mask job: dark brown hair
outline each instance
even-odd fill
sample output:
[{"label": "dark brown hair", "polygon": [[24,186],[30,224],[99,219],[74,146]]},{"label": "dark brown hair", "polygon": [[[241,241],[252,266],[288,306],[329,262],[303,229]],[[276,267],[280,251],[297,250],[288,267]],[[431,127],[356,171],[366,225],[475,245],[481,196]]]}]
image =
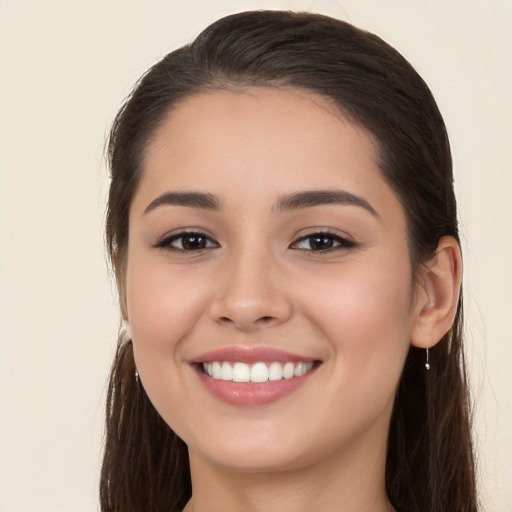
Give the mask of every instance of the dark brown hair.
[{"label": "dark brown hair", "polygon": [[[342,21],[315,14],[257,10],[225,17],[205,29],[193,43],[169,54],[146,73],[116,117],[109,139],[111,181],[106,228],[107,244],[118,280],[122,308],[124,303],[123,271],[128,241],[128,211],[143,169],[144,151],[158,126],[178,102],[206,90],[239,88],[249,86],[298,87],[318,93],[329,99],[348,119],[369,131],[379,144],[379,167],[406,211],[411,259],[415,270],[435,253],[439,239],[447,234],[459,240],[450,150],[444,122],[428,87],[408,62],[394,49],[378,37]],[[460,298],[453,327],[430,352],[432,370],[425,372],[424,352],[411,346],[404,368],[394,406],[389,435],[386,470],[387,493],[396,510],[406,512],[473,512],[477,510],[468,392],[462,348],[462,302]],[[156,412],[136,376],[131,341],[121,333],[108,387],[106,441],[100,488],[102,512],[179,512],[191,496],[187,448]]]}]

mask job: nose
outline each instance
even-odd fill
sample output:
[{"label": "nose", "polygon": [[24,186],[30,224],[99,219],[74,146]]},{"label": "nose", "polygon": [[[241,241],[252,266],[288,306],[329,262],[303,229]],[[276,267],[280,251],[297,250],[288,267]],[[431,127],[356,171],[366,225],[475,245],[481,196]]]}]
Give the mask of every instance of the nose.
[{"label": "nose", "polygon": [[224,262],[224,267],[218,276],[217,285],[217,295],[211,304],[210,311],[211,317],[217,322],[227,326],[233,326],[241,331],[248,332],[280,324],[288,320],[292,314],[292,303],[286,291],[286,277],[279,270],[272,256],[268,254],[247,251],[236,255]]}]

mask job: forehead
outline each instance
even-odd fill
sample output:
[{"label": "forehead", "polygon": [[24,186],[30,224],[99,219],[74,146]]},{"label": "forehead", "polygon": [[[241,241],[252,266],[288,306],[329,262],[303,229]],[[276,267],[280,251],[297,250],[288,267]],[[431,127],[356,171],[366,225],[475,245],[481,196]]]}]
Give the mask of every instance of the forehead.
[{"label": "forehead", "polygon": [[[327,99],[311,92],[299,89],[259,87],[234,92],[221,90],[197,94],[182,101],[169,112],[146,148],[143,165],[143,175],[151,175],[173,168],[173,173],[186,166],[189,178],[197,174],[207,179],[215,171],[238,170],[274,168],[276,177],[291,167],[298,177],[304,170],[312,179],[321,168],[336,166],[341,173],[342,168],[364,164],[378,172],[377,162],[377,144],[368,132],[346,119]],[[342,159],[345,165],[341,166],[337,160]]]}]

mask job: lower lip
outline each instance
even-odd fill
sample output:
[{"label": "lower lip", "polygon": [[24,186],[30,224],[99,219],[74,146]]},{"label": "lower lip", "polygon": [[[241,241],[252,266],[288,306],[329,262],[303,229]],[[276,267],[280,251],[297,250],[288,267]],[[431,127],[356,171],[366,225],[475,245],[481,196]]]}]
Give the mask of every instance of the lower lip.
[{"label": "lower lip", "polygon": [[290,379],[283,379],[276,381],[269,381],[262,383],[236,383],[232,381],[225,381],[207,376],[199,368],[197,372],[201,381],[210,393],[222,401],[231,405],[238,405],[242,406],[255,405],[262,405],[274,402],[292,393],[304,384],[315,370],[311,370],[307,373],[299,377],[294,377]]}]

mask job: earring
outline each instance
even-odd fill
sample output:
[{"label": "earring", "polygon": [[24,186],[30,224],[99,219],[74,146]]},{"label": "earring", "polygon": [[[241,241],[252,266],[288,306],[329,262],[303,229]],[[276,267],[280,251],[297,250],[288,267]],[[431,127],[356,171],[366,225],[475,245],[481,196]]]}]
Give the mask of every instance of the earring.
[{"label": "earring", "polygon": [[123,329],[128,340],[131,340],[132,338],[131,328],[129,323],[124,321],[123,322]]},{"label": "earring", "polygon": [[135,372],[134,372],[136,383],[139,383],[139,374],[137,369],[135,367]]},{"label": "earring", "polygon": [[428,372],[429,371],[431,367],[429,361],[429,350],[427,347],[426,352],[426,359],[425,368]]}]

